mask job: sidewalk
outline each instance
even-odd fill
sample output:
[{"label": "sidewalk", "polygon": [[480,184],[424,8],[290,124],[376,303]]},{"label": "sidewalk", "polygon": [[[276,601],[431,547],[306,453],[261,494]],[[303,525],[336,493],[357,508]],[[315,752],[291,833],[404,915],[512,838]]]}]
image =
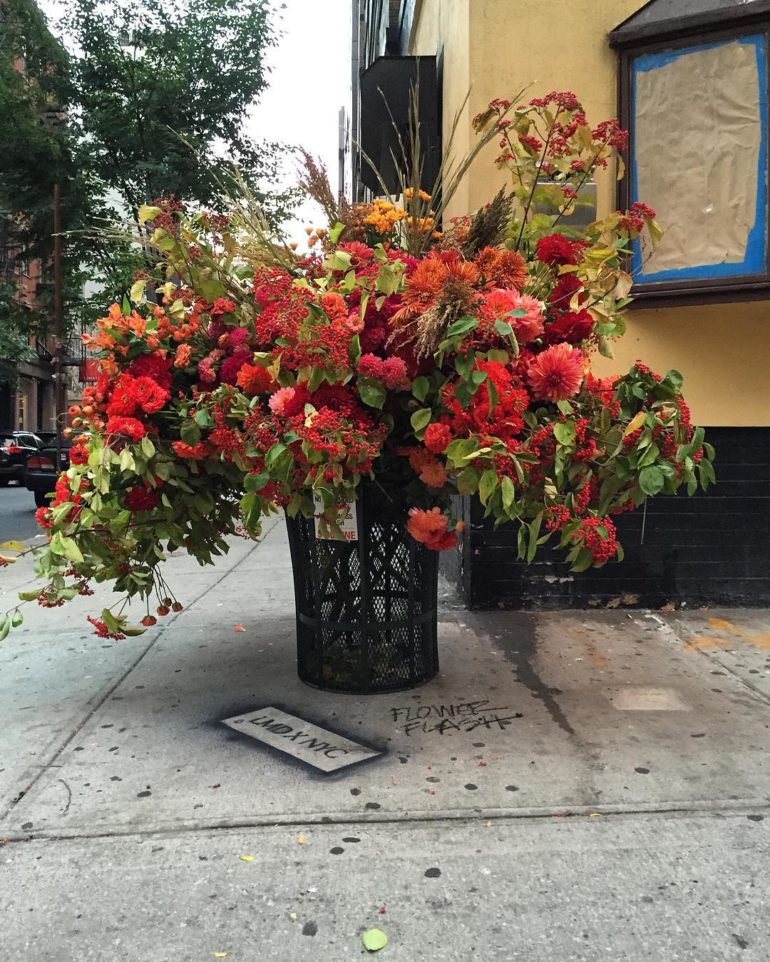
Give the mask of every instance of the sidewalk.
[{"label": "sidewalk", "polygon": [[[260,544],[239,541],[216,568],[200,568],[186,556],[170,559],[168,575],[188,609],[142,637],[113,643],[92,636],[84,614],[102,606],[98,598],[83,599],[55,612],[29,610],[25,627],[0,646],[0,721],[4,733],[0,783],[4,924],[0,934],[0,958],[38,962],[304,962],[337,962],[364,957],[359,935],[369,926],[386,930],[391,942],[377,957],[395,962],[510,962],[717,962],[768,962],[770,942],[766,895],[770,881],[770,613],[765,611],[469,613],[445,590],[440,627],[441,676],[417,691],[364,698],[318,692],[296,679],[291,572],[282,520],[274,522]],[[270,705],[383,752],[373,760],[329,776],[225,728],[221,720]],[[33,574],[27,560],[3,572],[3,604]]]}]

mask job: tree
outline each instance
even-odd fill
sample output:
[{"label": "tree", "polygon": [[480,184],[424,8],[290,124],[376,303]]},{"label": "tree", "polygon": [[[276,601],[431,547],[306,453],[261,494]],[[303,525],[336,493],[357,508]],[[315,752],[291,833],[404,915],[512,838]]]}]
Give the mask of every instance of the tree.
[{"label": "tree", "polygon": [[[65,0],[64,30],[72,56],[53,38],[33,0],[0,0],[5,13],[0,70],[0,137],[5,153],[0,159],[0,198],[16,198],[10,208],[42,257],[50,253],[52,183],[61,183],[69,276],[65,293],[67,325],[74,331],[101,316],[110,299],[119,298],[130,287],[133,271],[144,265],[138,248],[99,237],[99,232],[112,223],[133,218],[138,227],[138,208],[158,197],[171,194],[190,205],[219,208],[219,186],[234,162],[263,205],[269,220],[276,224],[290,211],[292,195],[267,191],[278,175],[281,155],[276,145],[256,142],[243,130],[247,112],[268,84],[264,55],[276,36],[267,0],[119,0],[109,4],[96,0]],[[39,122],[42,115],[56,108],[67,110],[67,123],[52,131]],[[20,56],[28,64],[27,76],[21,77],[12,64]]]},{"label": "tree", "polygon": [[[3,268],[0,286],[0,382],[14,383],[17,363],[35,358],[29,347],[30,334],[45,334],[51,314],[52,291],[48,275],[53,245],[52,190],[56,182],[63,187],[63,216],[74,229],[84,224],[85,183],[74,158],[72,133],[65,124],[67,104],[71,95],[68,57],[62,45],[53,37],[33,0],[0,0],[0,144],[0,258]],[[41,268],[37,289],[23,289],[21,266],[35,263]],[[65,288],[73,293],[79,288],[79,265],[76,258],[66,261]]]},{"label": "tree", "polygon": [[[81,142],[87,153],[87,163],[106,190],[116,193],[134,215],[142,204],[164,194],[206,205],[217,205],[217,178],[234,162],[252,186],[272,180],[279,164],[275,145],[255,143],[243,130],[247,112],[267,85],[264,54],[275,38],[266,0],[122,0],[107,5],[97,0],[67,0],[66,28],[79,50],[72,66]],[[285,196],[272,197],[261,193],[269,214],[276,220],[286,213]]]}]

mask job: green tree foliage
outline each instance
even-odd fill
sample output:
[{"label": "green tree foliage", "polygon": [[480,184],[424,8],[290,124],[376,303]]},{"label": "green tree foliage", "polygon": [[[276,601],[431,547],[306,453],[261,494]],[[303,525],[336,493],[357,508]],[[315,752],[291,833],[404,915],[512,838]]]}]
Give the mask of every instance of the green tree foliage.
[{"label": "green tree foliage", "polygon": [[[137,246],[106,239],[99,233],[117,222],[137,222],[138,207],[165,194],[195,206],[219,208],[219,187],[235,163],[275,225],[289,213],[294,197],[271,189],[279,175],[281,152],[275,144],[256,142],[243,130],[248,111],[268,84],[265,52],[276,38],[267,0],[64,0],[63,29],[71,54],[52,35],[34,0],[0,0],[0,211],[6,211],[26,255],[49,261],[52,245],[52,196],[54,182],[62,186],[62,222],[65,232],[65,317],[70,330],[89,325],[129,289],[135,269],[148,266]],[[29,311],[11,311],[0,297],[0,324],[10,325],[22,317],[29,327],[43,328],[50,315],[50,286],[43,284],[41,309],[33,320]],[[66,123],[44,123],[64,111]]]},{"label": "green tree foliage", "polygon": [[[107,190],[115,192],[132,211],[159,196],[172,194],[180,200],[217,206],[217,179],[235,162],[251,185],[270,182],[277,170],[278,155],[274,145],[256,143],[243,131],[247,111],[267,86],[264,53],[275,40],[267,0],[122,0],[108,4],[97,0],[67,0],[66,28],[79,52],[71,64],[81,141],[87,154],[85,160]],[[285,214],[285,197],[262,196],[269,214],[276,219]]]}]

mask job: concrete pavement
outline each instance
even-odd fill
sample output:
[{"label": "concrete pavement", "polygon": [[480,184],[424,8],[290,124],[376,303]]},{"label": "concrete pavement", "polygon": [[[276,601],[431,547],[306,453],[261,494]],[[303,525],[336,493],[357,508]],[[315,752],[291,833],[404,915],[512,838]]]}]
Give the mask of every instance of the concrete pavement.
[{"label": "concrete pavement", "polygon": [[[83,616],[102,603],[91,597],[54,612],[30,611],[24,633],[14,634],[0,648],[3,740],[0,781],[4,924],[0,932],[0,957],[47,962],[179,962],[223,957],[229,962],[359,959],[363,928],[379,926],[391,937],[382,959],[575,962],[768,961],[770,946],[767,910],[770,779],[770,617],[763,611],[468,613],[445,588],[440,630],[441,674],[418,691],[362,698],[314,691],[296,680],[291,575],[283,523],[277,519],[259,545],[238,541],[217,568],[203,569],[184,556],[169,561],[169,579],[189,608],[158,631],[116,643],[93,638]],[[270,705],[383,751],[378,758],[329,776],[227,729],[220,720]],[[28,561],[3,572],[3,602],[32,576]]]}]

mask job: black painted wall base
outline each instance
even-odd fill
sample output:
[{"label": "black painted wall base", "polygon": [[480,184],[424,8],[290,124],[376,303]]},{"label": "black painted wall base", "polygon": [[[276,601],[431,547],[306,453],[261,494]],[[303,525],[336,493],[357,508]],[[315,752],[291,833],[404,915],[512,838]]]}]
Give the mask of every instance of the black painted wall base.
[{"label": "black painted wall base", "polygon": [[462,509],[466,525],[461,547],[442,558],[442,573],[460,585],[469,608],[582,608],[612,604],[651,607],[674,605],[770,606],[770,428],[707,428],[707,439],[715,446],[717,485],[694,496],[659,496],[648,501],[646,508],[615,518],[626,560],[579,574],[571,574],[557,552],[546,547],[531,566],[516,560],[516,527],[510,524],[494,530],[477,501],[463,500]]}]

